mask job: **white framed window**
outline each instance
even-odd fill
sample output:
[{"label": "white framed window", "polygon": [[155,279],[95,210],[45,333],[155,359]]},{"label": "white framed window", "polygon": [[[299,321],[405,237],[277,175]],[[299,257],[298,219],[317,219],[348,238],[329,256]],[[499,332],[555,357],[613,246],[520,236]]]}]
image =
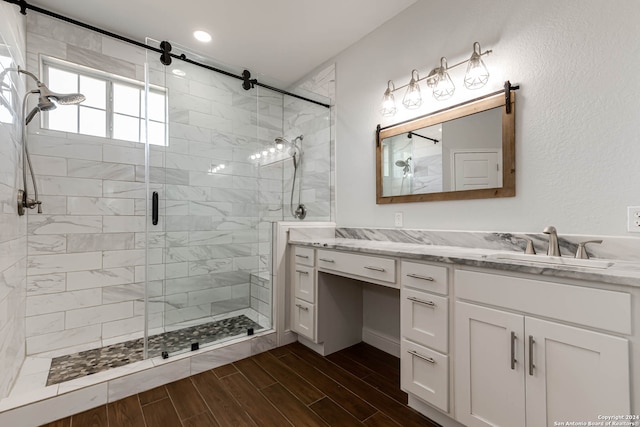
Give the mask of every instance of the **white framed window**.
[{"label": "white framed window", "polygon": [[[62,93],[82,93],[87,99],[79,105],[66,105],[50,111],[42,118],[42,127],[46,129],[137,142],[145,142],[145,92],[144,83],[86,67],[47,57],[42,57],[43,80],[52,91]],[[167,92],[164,88],[150,85],[148,95],[149,105],[147,111],[149,122],[149,144],[166,145]]]}]

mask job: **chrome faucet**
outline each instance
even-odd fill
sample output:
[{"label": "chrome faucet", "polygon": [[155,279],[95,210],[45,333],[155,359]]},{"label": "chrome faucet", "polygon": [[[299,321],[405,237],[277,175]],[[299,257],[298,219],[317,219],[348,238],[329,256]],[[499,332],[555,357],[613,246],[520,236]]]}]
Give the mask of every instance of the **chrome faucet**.
[{"label": "chrome faucet", "polygon": [[556,228],[553,226],[546,226],[542,233],[549,235],[549,244],[547,252],[547,256],[561,256],[560,248]]}]

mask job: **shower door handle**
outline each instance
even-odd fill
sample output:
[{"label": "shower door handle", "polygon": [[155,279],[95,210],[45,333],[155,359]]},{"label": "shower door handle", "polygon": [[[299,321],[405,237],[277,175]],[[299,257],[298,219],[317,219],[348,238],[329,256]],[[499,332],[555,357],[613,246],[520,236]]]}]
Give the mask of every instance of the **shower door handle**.
[{"label": "shower door handle", "polygon": [[159,201],[158,194],[157,192],[153,192],[152,199],[152,224],[157,226],[158,222],[158,205]]}]

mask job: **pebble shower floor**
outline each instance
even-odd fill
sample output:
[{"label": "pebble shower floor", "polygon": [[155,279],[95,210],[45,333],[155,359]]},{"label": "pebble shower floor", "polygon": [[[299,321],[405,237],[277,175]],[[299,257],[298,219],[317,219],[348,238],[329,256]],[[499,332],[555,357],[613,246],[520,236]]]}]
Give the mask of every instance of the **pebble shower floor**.
[{"label": "pebble shower floor", "polygon": [[[100,348],[57,357],[52,360],[46,386],[48,386],[71,380],[143,360],[144,339],[140,338]],[[248,329],[259,330],[263,327],[243,315],[151,336],[148,343],[148,357],[158,357],[165,351],[169,353],[183,349],[191,343],[208,344],[225,338],[247,333]]]}]

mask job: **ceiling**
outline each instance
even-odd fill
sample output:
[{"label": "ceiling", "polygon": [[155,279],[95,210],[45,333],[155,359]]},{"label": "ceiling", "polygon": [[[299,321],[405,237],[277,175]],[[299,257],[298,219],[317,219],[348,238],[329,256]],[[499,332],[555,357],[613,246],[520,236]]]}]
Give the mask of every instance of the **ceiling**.
[{"label": "ceiling", "polygon": [[[260,79],[287,86],[299,80],[314,69],[414,3],[417,0],[186,0],[182,1],[132,0],[33,0],[32,4],[141,42],[147,37],[157,40],[166,40],[213,59],[218,64],[228,64],[234,68],[247,68]],[[207,44],[194,40],[193,30],[206,30],[214,39]]]}]

